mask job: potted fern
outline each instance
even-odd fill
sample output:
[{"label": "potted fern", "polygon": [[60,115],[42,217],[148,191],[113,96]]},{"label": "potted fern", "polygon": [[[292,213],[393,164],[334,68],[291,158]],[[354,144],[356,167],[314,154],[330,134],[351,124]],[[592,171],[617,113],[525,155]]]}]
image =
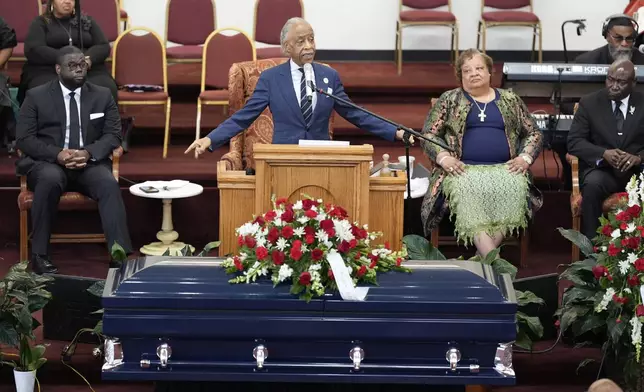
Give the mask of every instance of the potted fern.
[{"label": "potted fern", "polygon": [[[7,274],[0,282],[0,345],[12,348],[19,354],[0,354],[0,363],[14,368],[14,375],[17,392],[33,392],[37,370],[46,362],[44,345],[31,345],[35,339],[34,331],[40,324],[32,315],[44,307],[51,298],[50,292],[46,290],[46,284],[54,279],[50,277],[38,275],[27,271],[28,262],[21,262],[12,266]],[[5,360],[4,357],[16,357],[15,361]]]}]

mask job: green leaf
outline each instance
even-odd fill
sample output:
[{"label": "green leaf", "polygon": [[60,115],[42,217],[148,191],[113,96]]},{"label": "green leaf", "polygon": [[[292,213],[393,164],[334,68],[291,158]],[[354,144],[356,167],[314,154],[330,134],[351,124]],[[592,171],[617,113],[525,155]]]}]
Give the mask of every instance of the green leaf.
[{"label": "green leaf", "polygon": [[100,309],[98,310],[90,313],[93,314],[104,314],[104,309]]},{"label": "green leaf", "polygon": [[[506,260],[499,258],[495,258],[491,263],[493,269],[497,274],[501,274],[505,273],[510,275],[511,278],[514,282],[518,269],[513,265]],[[499,250],[496,248],[487,255],[493,252]]]},{"label": "green leaf", "polygon": [[585,236],[579,232],[575,230],[569,229],[564,229],[560,227],[558,229],[562,236],[570,241],[577,246],[584,255],[588,256],[594,253],[592,244],[590,240]]},{"label": "green leaf", "polygon": [[578,367],[576,369],[576,374],[578,375],[580,370],[584,367],[593,362],[595,362],[595,360],[593,359],[587,358],[589,359],[585,359],[579,363]]},{"label": "green leaf", "polygon": [[532,348],[533,343],[532,341],[525,331],[519,328],[518,329],[517,336],[515,341],[514,344],[515,345],[520,348],[526,350],[531,350]]},{"label": "green leaf", "polygon": [[209,253],[211,251],[216,248],[217,248],[221,245],[221,241],[214,241],[207,244],[206,244],[202,251],[198,254],[198,257],[206,257]]},{"label": "green leaf", "polygon": [[522,291],[516,290],[517,301],[518,307],[524,306],[530,304],[534,304],[545,305],[545,301],[541,298],[537,296],[531,291]]},{"label": "green leaf", "polygon": [[100,320],[93,329],[94,333],[99,334],[99,335],[102,334],[103,322],[103,320]]},{"label": "green leaf", "polygon": [[8,293],[7,292],[7,296],[11,298],[15,298],[15,299],[23,304],[27,304],[28,302],[28,295],[24,292],[15,290]]},{"label": "green leaf", "polygon": [[102,297],[103,295],[104,290],[105,286],[105,280],[100,280],[91,285],[87,290],[87,291],[93,295],[98,297]]},{"label": "green leaf", "polygon": [[563,295],[562,302],[564,304],[581,302],[583,303],[594,304],[594,299],[597,292],[596,290],[590,289],[584,286],[579,287],[577,286],[573,286],[566,290]]},{"label": "green leaf", "polygon": [[500,248],[495,248],[486,254],[486,255],[481,261],[482,263],[492,265],[499,257],[500,252]]},{"label": "green leaf", "polygon": [[596,313],[591,313],[593,314],[588,315],[584,318],[577,331],[574,332],[578,335],[581,335],[585,333],[596,329],[601,328],[606,326],[606,321],[605,317],[603,317]]},{"label": "green leaf", "polygon": [[569,306],[564,308],[561,315],[560,324],[561,331],[563,332],[567,331],[570,326],[580,317],[585,316],[591,309],[590,307],[576,306]]},{"label": "green leaf", "polygon": [[37,370],[44,365],[47,361],[47,359],[45,358],[39,358],[34,361],[32,361],[29,365],[28,363],[27,369],[28,371],[32,371]]},{"label": "green leaf", "polygon": [[623,316],[621,319],[621,322],[617,323],[616,319],[611,318],[607,320],[608,336],[609,334],[610,339],[613,343],[613,344],[617,346],[623,333],[625,330],[628,323],[628,318]]},{"label": "green leaf", "polygon": [[571,267],[565,271],[560,275],[559,280],[568,280],[572,282],[576,286],[592,286],[596,284],[594,277],[591,272],[590,276],[585,275],[578,269],[576,270]]},{"label": "green leaf", "polygon": [[518,323],[526,325],[533,335],[540,339],[543,335],[543,326],[539,318],[534,316],[529,316],[524,313],[519,311],[516,315]]},{"label": "green leaf", "polygon": [[408,235],[403,237],[403,243],[407,249],[409,259],[414,260],[446,260],[445,256],[425,238],[418,235]]},{"label": "green leaf", "polygon": [[18,325],[16,325],[16,329],[19,333],[28,334],[28,332],[32,331],[32,317],[30,312],[28,308],[23,306],[19,310],[18,314],[14,314],[17,320]]},{"label": "green leaf", "polygon": [[179,255],[182,256],[192,256],[192,250],[190,246],[191,245],[186,245],[179,251]]},{"label": "green leaf", "polygon": [[111,252],[111,256],[112,260],[120,262],[126,261],[127,257],[127,255],[123,247],[116,242],[112,245]]},{"label": "green leaf", "polygon": [[13,326],[8,321],[2,320],[0,323],[0,345],[4,345],[12,347],[18,347],[18,336],[17,332]]}]

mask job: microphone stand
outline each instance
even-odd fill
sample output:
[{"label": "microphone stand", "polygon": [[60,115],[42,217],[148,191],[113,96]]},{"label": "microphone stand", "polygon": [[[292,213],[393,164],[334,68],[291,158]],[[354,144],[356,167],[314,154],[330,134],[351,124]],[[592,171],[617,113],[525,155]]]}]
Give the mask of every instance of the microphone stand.
[{"label": "microphone stand", "polygon": [[566,24],[571,23],[577,24],[577,34],[581,36],[581,31],[585,29],[585,19],[577,19],[573,20],[568,20],[563,22],[561,26],[561,30],[563,46],[565,64],[569,62],[567,49],[565,29],[564,28]]},{"label": "microphone stand", "polygon": [[322,89],[318,89],[311,81],[311,86],[313,90],[319,93],[332,98],[336,101],[375,117],[404,131],[403,140],[405,144],[406,169],[407,183],[407,199],[411,199],[411,184],[410,161],[410,156],[409,151],[411,144],[410,137],[413,136],[434,144],[450,152],[454,152],[454,150],[443,143],[429,138],[410,128],[383,117],[344,99],[327,92]]}]

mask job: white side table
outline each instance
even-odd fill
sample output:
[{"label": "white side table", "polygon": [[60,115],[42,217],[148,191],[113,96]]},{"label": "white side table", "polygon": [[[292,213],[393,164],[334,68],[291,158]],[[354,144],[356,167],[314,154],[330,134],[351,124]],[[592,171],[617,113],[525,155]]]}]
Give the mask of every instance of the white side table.
[{"label": "white side table", "polygon": [[[159,256],[164,254],[169,249],[171,255],[177,255],[187,244],[177,241],[179,234],[173,229],[172,212],[172,199],[185,198],[196,196],[203,192],[203,186],[193,183],[189,183],[179,188],[167,190],[160,189],[159,193],[145,193],[140,188],[141,184],[132,185],[129,189],[132,195],[146,198],[161,199],[163,204],[163,211],[162,226],[156,237],[159,241],[144,246],[140,248],[140,252],[147,255],[154,255]],[[194,247],[190,246],[191,249],[194,253]]]}]

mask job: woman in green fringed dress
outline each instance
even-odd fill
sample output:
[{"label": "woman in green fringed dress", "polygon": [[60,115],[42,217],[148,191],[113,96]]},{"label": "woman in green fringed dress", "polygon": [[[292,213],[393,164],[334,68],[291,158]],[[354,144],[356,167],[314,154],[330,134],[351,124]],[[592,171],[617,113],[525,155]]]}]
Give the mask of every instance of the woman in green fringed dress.
[{"label": "woman in green fringed dress", "polygon": [[542,147],[542,135],[523,101],[514,92],[490,87],[493,64],[491,57],[471,48],[461,54],[456,64],[456,75],[462,87],[443,93],[431,110],[422,129],[425,136],[439,138],[455,151],[450,152],[432,143],[421,141],[424,151],[435,164],[430,177],[430,185],[422,206],[421,214],[426,236],[439,224],[447,210],[454,219],[457,237],[466,244],[474,243],[478,254],[484,256],[500,245],[504,237],[527,226],[527,221],[542,205],[541,193],[531,185],[529,169],[536,159]]}]

